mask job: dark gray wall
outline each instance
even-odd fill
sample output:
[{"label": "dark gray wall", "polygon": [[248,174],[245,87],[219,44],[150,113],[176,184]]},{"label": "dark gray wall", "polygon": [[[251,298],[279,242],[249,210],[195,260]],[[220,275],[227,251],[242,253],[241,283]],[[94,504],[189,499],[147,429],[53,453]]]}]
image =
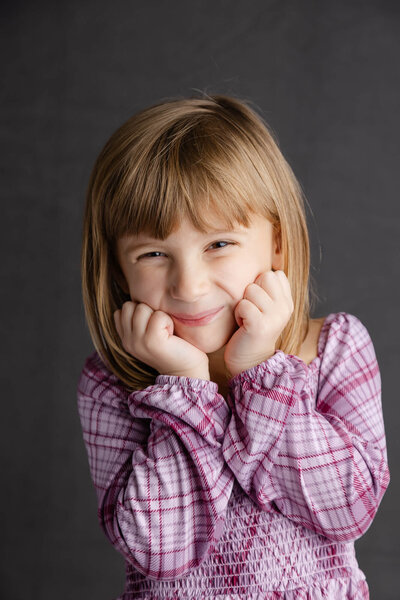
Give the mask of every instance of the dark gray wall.
[{"label": "dark gray wall", "polygon": [[2,458],[2,522],[1,597],[10,600],[88,599],[110,600],[122,591],[124,579],[123,560],[106,539],[97,524],[95,492],[91,482],[76,406],[76,383],[85,358],[92,350],[81,303],[79,264],[82,215],[86,185],[95,156],[113,130],[136,111],[165,97],[191,94],[193,89],[227,93],[254,100],[280,139],[281,146],[305,190],[313,215],[309,212],[314,274],[321,298],[315,317],[343,310],[357,315],[366,325],[375,344],[383,382],[383,403],[392,480],[372,526],[355,545],[359,562],[367,576],[373,600],[398,599],[399,533],[399,481],[395,470],[399,456],[399,398],[396,380],[399,362],[399,118],[400,10],[397,1],[223,1],[115,1],[23,2],[2,2],[0,39],[1,61],[2,263]]}]

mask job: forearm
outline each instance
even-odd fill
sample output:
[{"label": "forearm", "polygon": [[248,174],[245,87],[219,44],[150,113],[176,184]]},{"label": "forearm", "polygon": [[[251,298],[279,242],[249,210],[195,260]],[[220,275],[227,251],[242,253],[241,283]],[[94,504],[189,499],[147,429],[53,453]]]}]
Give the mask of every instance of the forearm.
[{"label": "forearm", "polygon": [[201,563],[221,534],[225,512],[233,484],[232,474],[223,460],[220,447],[212,447],[195,438],[187,426],[182,426],[179,439],[167,426],[155,426],[149,439],[147,451],[139,450],[132,457],[133,464],[129,474],[117,479],[107,492],[103,500],[100,513],[104,530],[113,545],[144,575],[157,579],[175,579]]},{"label": "forearm", "polygon": [[78,394],[80,414],[90,467],[98,498],[98,514],[101,526],[111,542],[136,569],[150,577],[164,579],[178,577],[201,562],[221,532],[226,508],[233,484],[233,475],[223,460],[221,444],[228,419],[228,408],[215,383],[169,376],[159,376],[155,385],[128,395],[119,384],[109,382],[108,376],[100,382],[98,372],[85,372],[80,381]]},{"label": "forearm", "polygon": [[[273,505],[289,518],[332,539],[346,541],[360,537],[370,525],[389,482],[384,431],[381,413],[379,390],[371,397],[372,381],[359,389],[354,385],[349,385],[346,394],[337,389],[336,395],[320,393],[318,409],[306,378],[307,369],[300,359],[287,356],[280,352],[264,364],[241,375],[234,380],[235,405],[223,444],[224,458],[244,490],[265,510],[274,510]],[[358,405],[369,415],[369,421],[359,419],[351,408]],[[374,370],[370,368],[369,373],[373,377]]]}]

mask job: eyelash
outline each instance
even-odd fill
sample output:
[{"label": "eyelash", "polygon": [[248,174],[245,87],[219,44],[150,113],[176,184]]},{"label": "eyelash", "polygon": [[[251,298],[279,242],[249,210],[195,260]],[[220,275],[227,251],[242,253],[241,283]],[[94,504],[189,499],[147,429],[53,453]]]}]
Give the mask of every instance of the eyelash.
[{"label": "eyelash", "polygon": [[[159,256],[152,256],[150,255],[157,254],[164,254],[164,253],[157,251],[153,251],[155,252],[150,252],[139,256],[138,259],[149,258],[159,258]],[[216,250],[225,248],[229,245],[236,245],[236,243],[234,242],[230,242],[221,240],[213,243],[209,246],[211,247],[217,244],[222,244],[220,243],[226,244],[226,245],[219,248],[216,248]]]}]

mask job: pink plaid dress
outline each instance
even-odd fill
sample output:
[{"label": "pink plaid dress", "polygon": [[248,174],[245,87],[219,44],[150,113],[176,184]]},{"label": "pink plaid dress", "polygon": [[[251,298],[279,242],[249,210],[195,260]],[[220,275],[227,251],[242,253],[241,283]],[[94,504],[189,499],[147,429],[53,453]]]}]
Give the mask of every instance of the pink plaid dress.
[{"label": "pink plaid dress", "polygon": [[270,359],[231,378],[228,402],[222,397],[215,382],[184,377],[159,375],[153,385],[130,394],[119,379],[106,368],[96,352],[87,358],[78,383],[78,406],[91,474],[97,494],[99,523],[106,536],[126,561],[126,587],[119,600],[159,600],[208,599],[226,600],[369,599],[368,585],[355,557],[354,541],[363,535],[371,524],[390,480],[382,412],[380,373],[373,346],[365,326],[355,316],[342,312],[327,315],[318,340],[318,355],[308,366],[297,357],[277,351]]}]

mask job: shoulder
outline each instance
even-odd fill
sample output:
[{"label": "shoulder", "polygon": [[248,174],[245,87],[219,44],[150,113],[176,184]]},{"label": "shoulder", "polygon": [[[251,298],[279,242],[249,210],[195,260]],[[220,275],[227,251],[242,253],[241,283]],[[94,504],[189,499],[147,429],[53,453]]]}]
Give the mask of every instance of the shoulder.
[{"label": "shoulder", "polygon": [[309,321],[307,334],[300,349],[299,357],[307,364],[313,361],[315,357],[322,358],[322,355],[332,351],[333,348],[337,348],[340,353],[344,351],[345,347],[349,348],[354,343],[358,343],[360,338],[364,340],[369,337],[365,327],[357,317],[351,314],[343,312],[331,313],[328,316],[311,319]]},{"label": "shoulder", "polygon": [[353,354],[357,351],[367,348],[370,350],[372,345],[372,340],[366,327],[357,316],[346,312],[340,312],[336,313],[331,313],[323,319],[320,332],[319,341],[319,354],[325,355],[331,353],[339,353],[343,358]]},{"label": "shoulder", "polygon": [[87,357],[85,361],[79,377],[77,388],[78,403],[82,403],[85,398],[89,398],[106,403],[113,403],[117,399],[125,398],[128,393],[122,382],[110,370],[103,361],[97,351],[95,351]]},{"label": "shoulder", "polygon": [[350,372],[360,375],[364,379],[368,373],[368,378],[379,377],[379,369],[372,340],[366,327],[357,316],[344,312],[329,314],[324,320],[321,330],[318,345],[318,354],[320,358],[320,369],[323,380],[327,378],[331,379],[333,372],[338,380],[347,378]]}]

